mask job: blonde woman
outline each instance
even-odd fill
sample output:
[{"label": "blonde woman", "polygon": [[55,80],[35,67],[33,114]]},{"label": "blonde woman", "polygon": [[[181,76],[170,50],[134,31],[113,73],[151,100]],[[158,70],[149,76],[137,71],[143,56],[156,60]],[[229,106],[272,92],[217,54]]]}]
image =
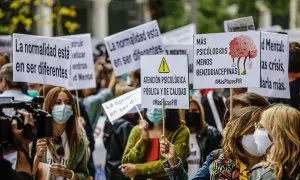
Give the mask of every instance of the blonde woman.
[{"label": "blonde woman", "polygon": [[248,179],[248,173],[252,167],[260,161],[263,154],[259,153],[256,145],[254,139],[253,134],[255,130],[255,123],[259,122],[262,110],[260,108],[251,106],[240,109],[239,111],[233,112],[232,118],[228,123],[224,131],[223,152],[218,159],[213,162],[210,167],[210,171],[211,179],[225,179],[240,180],[244,180]]},{"label": "blonde woman", "polygon": [[[259,138],[268,138],[263,136],[263,134],[269,134],[270,138],[273,142],[273,144],[269,150],[269,154],[267,156],[267,162],[260,164],[256,166],[251,170],[251,174],[249,179],[259,179],[263,180],[268,179],[285,179],[283,180],[295,179],[300,180],[300,112],[294,108],[284,105],[276,105],[263,112],[260,123],[262,136]],[[258,148],[265,149],[262,144],[258,144]]]}]

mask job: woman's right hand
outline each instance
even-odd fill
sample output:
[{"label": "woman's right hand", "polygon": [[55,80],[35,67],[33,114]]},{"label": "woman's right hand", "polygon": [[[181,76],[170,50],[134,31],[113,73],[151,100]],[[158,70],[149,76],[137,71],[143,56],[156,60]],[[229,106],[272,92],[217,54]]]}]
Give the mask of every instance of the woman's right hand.
[{"label": "woman's right hand", "polygon": [[178,161],[178,158],[177,158],[174,145],[168,141],[165,137],[162,137],[160,143],[160,152],[163,157],[168,160],[169,164],[172,166],[176,165]]},{"label": "woman's right hand", "polygon": [[149,125],[147,121],[142,119],[142,120],[139,121],[139,129],[141,133],[142,137],[144,140],[148,140],[149,138],[149,129],[148,131]]},{"label": "woman's right hand", "polygon": [[40,159],[42,158],[47,150],[47,140],[43,139],[39,139],[37,142],[36,149],[36,156]]}]

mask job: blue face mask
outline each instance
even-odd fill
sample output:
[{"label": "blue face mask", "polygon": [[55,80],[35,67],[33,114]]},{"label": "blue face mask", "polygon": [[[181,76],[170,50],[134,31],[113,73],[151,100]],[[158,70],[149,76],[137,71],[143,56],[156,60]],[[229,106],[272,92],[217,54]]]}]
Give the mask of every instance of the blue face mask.
[{"label": "blue face mask", "polygon": [[63,105],[55,105],[52,110],[52,113],[53,119],[56,123],[61,124],[65,124],[73,114],[73,111],[71,106],[66,105],[62,104]]},{"label": "blue face mask", "polygon": [[149,109],[147,110],[147,114],[146,114],[149,121],[153,123],[154,124],[160,124],[162,121],[162,110],[160,109],[153,108],[155,109]]},{"label": "blue face mask", "polygon": [[38,95],[38,91],[34,90],[28,90],[27,93],[30,97],[37,97]]}]

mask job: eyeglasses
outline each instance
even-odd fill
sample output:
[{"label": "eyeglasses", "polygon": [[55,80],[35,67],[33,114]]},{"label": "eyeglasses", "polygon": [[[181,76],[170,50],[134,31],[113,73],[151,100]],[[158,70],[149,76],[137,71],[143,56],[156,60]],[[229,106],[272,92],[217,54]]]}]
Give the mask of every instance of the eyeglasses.
[{"label": "eyeglasses", "polygon": [[66,155],[65,154],[64,148],[62,142],[62,138],[59,136],[54,138],[54,142],[59,145],[59,147],[56,151],[57,155],[62,156]]}]

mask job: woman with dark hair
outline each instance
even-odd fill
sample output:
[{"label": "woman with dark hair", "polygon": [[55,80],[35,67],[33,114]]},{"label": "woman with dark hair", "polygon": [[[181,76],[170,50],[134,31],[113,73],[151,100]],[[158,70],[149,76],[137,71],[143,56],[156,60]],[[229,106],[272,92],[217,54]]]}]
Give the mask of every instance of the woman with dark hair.
[{"label": "woman with dark hair", "polygon": [[205,114],[203,106],[193,99],[190,99],[190,110],[182,110],[182,115],[185,120],[186,124],[190,131],[190,147],[191,153],[187,161],[188,163],[188,177],[194,177],[199,169],[204,162],[207,155],[212,151],[221,147],[222,136],[217,129],[212,126],[208,125],[205,120]]},{"label": "woman with dark hair", "polygon": [[34,160],[34,173],[37,172],[37,177],[41,178],[45,176],[45,167],[50,166],[50,178],[59,177],[58,179],[68,178],[66,179],[87,179],[88,174],[87,163],[87,157],[88,141],[78,127],[77,120],[78,117],[75,103],[71,94],[68,90],[60,87],[55,87],[48,92],[44,104],[44,110],[52,114],[53,120],[52,124],[53,128],[53,137],[46,139],[39,139],[37,142],[35,159]]},{"label": "woman with dark hair", "polygon": [[[144,179],[148,178],[159,179],[168,179],[168,177],[164,170],[163,165],[163,157],[159,155],[159,140],[162,136],[163,128],[162,120],[163,114],[161,109],[148,109],[146,115],[147,116],[146,120],[140,120],[139,125],[135,126],[132,130],[129,136],[127,145],[123,155],[122,162],[123,164],[120,166],[122,173],[128,177],[135,177],[135,179]],[[184,163],[189,155],[189,131],[187,127],[181,123],[179,115],[179,111],[174,109],[167,109],[165,115],[166,119],[165,130],[165,138],[169,140],[174,146],[175,151],[177,156],[181,159]]]}]

